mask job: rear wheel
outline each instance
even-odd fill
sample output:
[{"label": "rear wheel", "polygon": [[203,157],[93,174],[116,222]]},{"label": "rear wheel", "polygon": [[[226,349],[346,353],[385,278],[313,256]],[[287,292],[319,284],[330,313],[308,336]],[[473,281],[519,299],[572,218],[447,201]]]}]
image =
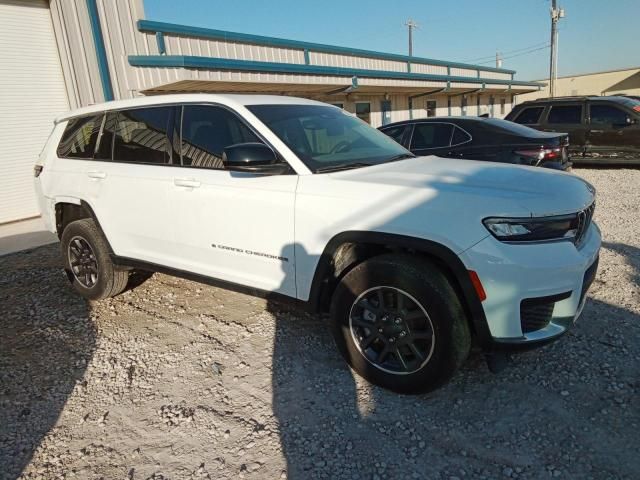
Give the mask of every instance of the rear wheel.
[{"label": "rear wheel", "polygon": [[332,300],[332,332],[339,350],[352,368],[370,382],[401,393],[420,393],[432,390],[449,380],[466,358],[470,348],[470,334],[465,314],[455,291],[442,271],[427,260],[406,255],[389,254],[367,260],[348,272],[337,287]]},{"label": "rear wheel", "polygon": [[61,251],[67,275],[75,290],[86,298],[96,300],[114,296],[120,293],[125,289],[128,279],[128,272],[115,266],[110,259],[108,244],[92,219],[82,219],[69,223],[64,230],[61,239]]}]

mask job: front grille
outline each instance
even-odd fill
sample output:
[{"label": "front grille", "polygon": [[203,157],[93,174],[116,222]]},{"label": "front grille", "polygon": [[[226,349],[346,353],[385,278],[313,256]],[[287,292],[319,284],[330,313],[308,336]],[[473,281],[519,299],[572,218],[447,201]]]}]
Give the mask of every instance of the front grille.
[{"label": "front grille", "polygon": [[595,208],[595,200],[591,205],[577,214],[577,219],[578,223],[574,240],[576,244],[580,244],[584,238],[587,232],[592,221]]},{"label": "front grille", "polygon": [[571,292],[567,292],[560,294],[551,296],[530,298],[522,300],[520,306],[520,316],[521,326],[523,334],[542,329],[548,326],[551,320],[556,301],[557,302],[563,300],[571,296]]},{"label": "front grille", "polygon": [[544,328],[550,323],[555,303],[546,303],[542,304],[526,305],[527,300],[524,300],[521,304],[521,325],[523,333],[527,333]]}]

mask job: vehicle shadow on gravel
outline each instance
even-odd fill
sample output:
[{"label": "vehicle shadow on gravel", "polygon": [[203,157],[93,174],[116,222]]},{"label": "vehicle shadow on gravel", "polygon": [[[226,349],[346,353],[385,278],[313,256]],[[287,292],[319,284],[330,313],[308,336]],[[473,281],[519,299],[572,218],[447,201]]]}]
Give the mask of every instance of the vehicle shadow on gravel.
[{"label": "vehicle shadow on gravel", "polygon": [[632,268],[633,272],[631,276],[631,281],[638,287],[640,287],[640,249],[634,246],[628,245],[621,243],[607,242],[603,242],[602,247],[611,250],[624,257],[628,265]]},{"label": "vehicle shadow on gravel", "polygon": [[75,388],[82,388],[82,377],[95,349],[96,333],[94,325],[90,318],[88,302],[72,291],[60,264],[58,243],[23,252],[0,257],[0,313],[2,311],[0,341],[0,479],[16,479],[29,462],[46,434],[54,429],[67,400]]},{"label": "vehicle shadow on gravel", "polygon": [[[516,355],[506,370],[496,375],[490,373],[481,354],[474,350],[461,369],[448,384],[428,395],[404,396],[368,384],[354,375],[337,352],[326,321],[275,301],[269,301],[266,308],[276,317],[272,371],[273,411],[278,423],[281,447],[286,463],[286,478],[290,480],[322,478],[339,479],[379,478],[408,479],[453,478],[633,478],[640,469],[640,463],[629,440],[637,437],[635,425],[639,419],[635,396],[640,342],[637,327],[640,317],[637,313],[590,297],[576,328],[560,341],[536,350]],[[605,247],[620,251],[632,266],[636,285],[640,277],[640,250],[631,246],[611,244]],[[627,335],[614,327],[629,328]]]}]

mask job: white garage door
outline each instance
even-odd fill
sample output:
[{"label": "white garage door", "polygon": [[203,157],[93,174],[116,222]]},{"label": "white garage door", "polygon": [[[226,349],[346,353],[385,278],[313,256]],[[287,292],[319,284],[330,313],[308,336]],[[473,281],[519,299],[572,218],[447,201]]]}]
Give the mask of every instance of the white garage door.
[{"label": "white garage door", "polygon": [[0,0],[0,223],[36,216],[39,212],[33,188],[33,166],[52,128],[54,117],[69,109],[65,86],[47,2],[43,0]]}]

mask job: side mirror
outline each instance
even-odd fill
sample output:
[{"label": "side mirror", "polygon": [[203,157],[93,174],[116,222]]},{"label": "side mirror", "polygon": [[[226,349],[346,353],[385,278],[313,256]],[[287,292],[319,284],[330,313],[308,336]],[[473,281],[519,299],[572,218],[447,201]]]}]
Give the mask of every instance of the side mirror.
[{"label": "side mirror", "polygon": [[266,174],[279,174],[286,173],[289,169],[287,164],[279,160],[273,150],[269,147],[261,143],[241,143],[226,147],[223,152],[222,161],[225,169],[232,171],[248,172]]}]

